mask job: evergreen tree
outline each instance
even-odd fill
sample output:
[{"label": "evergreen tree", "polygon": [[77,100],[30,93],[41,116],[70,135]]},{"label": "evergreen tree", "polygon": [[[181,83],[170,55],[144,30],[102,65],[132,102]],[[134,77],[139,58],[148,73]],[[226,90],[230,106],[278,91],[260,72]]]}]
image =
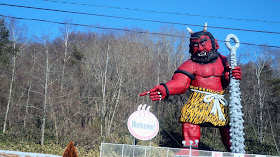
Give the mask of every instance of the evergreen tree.
[{"label": "evergreen tree", "polygon": [[12,41],[10,41],[9,36],[9,31],[6,27],[5,25],[5,21],[3,17],[1,20],[0,18],[0,64],[4,64],[5,65],[9,64],[9,59],[11,55],[12,55],[14,51],[12,47]]}]

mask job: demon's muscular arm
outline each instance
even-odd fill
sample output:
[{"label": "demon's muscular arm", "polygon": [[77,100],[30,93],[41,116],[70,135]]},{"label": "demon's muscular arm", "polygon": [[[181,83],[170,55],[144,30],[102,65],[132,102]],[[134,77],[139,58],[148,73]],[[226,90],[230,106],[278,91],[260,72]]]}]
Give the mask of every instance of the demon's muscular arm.
[{"label": "demon's muscular arm", "polygon": [[143,96],[149,94],[152,101],[162,100],[170,95],[181,94],[185,93],[187,89],[188,89],[191,82],[191,80],[187,75],[180,73],[175,73],[172,78],[171,80],[164,84],[158,85],[148,91],[141,93],[140,96]]}]

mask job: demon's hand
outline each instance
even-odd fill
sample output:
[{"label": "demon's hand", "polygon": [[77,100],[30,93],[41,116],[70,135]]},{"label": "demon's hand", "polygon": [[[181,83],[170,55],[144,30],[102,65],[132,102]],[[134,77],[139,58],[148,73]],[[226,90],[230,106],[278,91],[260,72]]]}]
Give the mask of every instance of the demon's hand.
[{"label": "demon's hand", "polygon": [[148,91],[141,93],[140,96],[143,96],[149,94],[152,101],[156,101],[164,99],[167,95],[166,90],[166,88],[162,85],[156,85],[156,86]]},{"label": "demon's hand", "polygon": [[241,80],[241,76],[242,72],[241,73],[241,68],[237,66],[233,67],[235,68],[233,70],[231,66],[226,66],[225,69],[225,78],[229,83],[230,78],[229,73],[230,69],[232,69],[232,75],[231,76],[236,79],[239,80]]}]

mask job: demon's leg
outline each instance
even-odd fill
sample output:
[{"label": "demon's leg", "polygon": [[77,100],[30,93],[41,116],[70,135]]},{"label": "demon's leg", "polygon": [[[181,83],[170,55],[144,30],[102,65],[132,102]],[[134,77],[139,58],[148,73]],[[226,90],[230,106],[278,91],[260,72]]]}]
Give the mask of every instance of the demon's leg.
[{"label": "demon's leg", "polygon": [[230,127],[228,126],[225,127],[220,127],[219,129],[222,139],[222,141],[225,146],[227,151],[230,152],[231,152],[230,146],[231,148],[230,138],[231,140],[230,135]]},{"label": "demon's leg", "polygon": [[[187,123],[182,123],[182,129],[183,139],[186,143],[185,142],[185,146],[189,146],[192,145],[194,147],[198,147],[198,143],[200,140],[201,135],[200,126],[195,124]],[[192,141],[192,143],[189,142]]]}]

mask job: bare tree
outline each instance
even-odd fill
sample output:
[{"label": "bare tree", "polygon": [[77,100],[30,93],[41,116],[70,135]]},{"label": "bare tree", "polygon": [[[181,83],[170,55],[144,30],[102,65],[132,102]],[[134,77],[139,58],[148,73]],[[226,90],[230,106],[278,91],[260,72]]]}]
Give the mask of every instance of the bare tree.
[{"label": "bare tree", "polygon": [[35,66],[34,68],[36,61],[36,54],[35,54],[33,55],[32,56],[32,61],[31,65],[32,64],[30,72],[30,77],[28,81],[27,95],[25,108],[24,123],[24,128],[26,127],[28,114],[29,108],[30,106],[31,108],[30,102],[30,98],[32,87],[33,80],[32,76],[34,71]]},{"label": "bare tree", "polygon": [[63,47],[64,51],[63,60],[62,66],[61,83],[60,89],[62,92],[64,84],[65,83],[63,83],[65,75],[65,70],[66,64],[69,58],[70,58],[69,49],[70,43],[69,39],[69,35],[71,27],[71,25],[67,24],[65,24],[65,27],[63,31]]},{"label": "bare tree", "polygon": [[265,86],[264,82],[267,81],[262,77],[265,75],[265,71],[268,64],[269,65],[271,60],[270,56],[270,52],[268,48],[254,48],[256,49],[252,49],[248,50],[248,57],[250,60],[252,64],[252,71],[254,71],[254,77],[256,81],[255,87],[256,101],[255,99],[256,105],[258,105],[259,106],[258,117],[259,122],[258,127],[258,131],[257,129],[259,141],[261,143],[263,143],[264,133],[264,124],[265,118],[264,120],[265,104],[265,100],[267,96],[267,89]]},{"label": "bare tree", "polygon": [[45,73],[44,87],[44,91],[43,95],[44,93],[43,110],[42,120],[41,131],[41,145],[44,145],[44,139],[45,131],[47,108],[48,99],[48,95],[49,89],[48,90],[49,78],[50,69],[49,66],[49,48],[48,48],[46,39],[44,39],[45,56],[45,68],[44,75]]},{"label": "bare tree", "polygon": [[[4,124],[3,128],[3,132],[7,131],[6,130],[6,126],[8,118],[9,109],[12,102],[13,89],[13,85],[15,80],[15,72],[17,63],[16,62],[18,56],[24,49],[27,42],[26,37],[26,33],[25,35],[26,30],[25,28],[20,26],[18,22],[14,19],[10,19],[9,24],[9,28],[11,35],[11,39],[13,42],[13,49],[15,50],[12,56],[12,61],[11,74],[11,78],[10,82],[9,89],[8,101],[6,110]],[[20,43],[22,44],[19,44]]]}]

